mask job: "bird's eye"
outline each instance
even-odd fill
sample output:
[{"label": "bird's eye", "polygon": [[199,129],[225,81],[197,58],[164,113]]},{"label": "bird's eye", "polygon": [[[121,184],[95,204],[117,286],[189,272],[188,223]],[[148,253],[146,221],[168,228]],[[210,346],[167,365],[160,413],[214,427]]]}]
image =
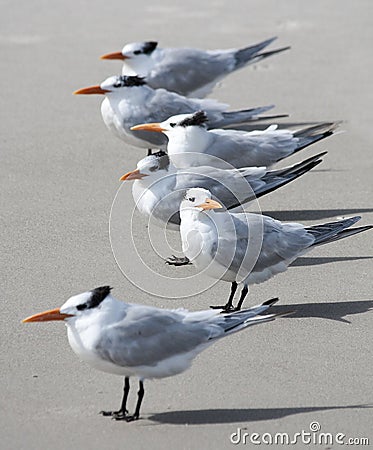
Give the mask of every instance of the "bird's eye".
[{"label": "bird's eye", "polygon": [[81,311],[79,310],[83,310],[87,309],[87,304],[79,304],[81,305],[77,305],[76,309],[77,307],[77,310]]},{"label": "bird's eye", "polygon": [[153,172],[157,170],[158,168],[158,166],[153,166],[149,168],[149,171]]},{"label": "bird's eye", "polygon": [[195,201],[195,197],[191,197],[188,199],[190,202],[194,202]]},{"label": "bird's eye", "polygon": [[176,123],[170,123],[170,127],[174,128],[176,125]]},{"label": "bird's eye", "polygon": [[137,55],[141,54],[141,51],[140,50],[136,50],[133,52],[136,56]]}]

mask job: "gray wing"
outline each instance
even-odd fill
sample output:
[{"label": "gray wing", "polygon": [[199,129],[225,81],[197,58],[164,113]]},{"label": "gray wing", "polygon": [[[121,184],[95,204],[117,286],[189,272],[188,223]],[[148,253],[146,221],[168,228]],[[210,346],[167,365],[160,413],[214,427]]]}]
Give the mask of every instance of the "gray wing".
[{"label": "gray wing", "polygon": [[304,226],[297,223],[282,223],[269,217],[264,217],[263,240],[261,252],[253,270],[255,272],[261,272],[266,268],[270,268],[282,262],[287,266],[295,259],[303,253],[314,242],[314,238],[308,234]]},{"label": "gray wing", "polygon": [[184,321],[184,315],[177,312],[158,309],[144,306],[131,305],[124,319],[112,326],[102,330],[102,337],[96,345],[95,351],[103,359],[118,365],[127,367],[156,365],[158,362],[173,356],[191,351],[208,340],[213,333],[212,327],[200,323]]},{"label": "gray wing", "polygon": [[195,96],[201,98],[210,93],[218,81],[233,71],[245,66],[249,63],[257,61],[266,57],[284,50],[280,49],[276,51],[260,54],[258,53],[273,42],[276,38],[272,38],[259,43],[240,49],[211,50],[207,51],[189,48],[172,48],[162,49],[162,59],[149,74],[148,81],[149,85],[155,88],[162,87],[186,96]]},{"label": "gray wing", "polygon": [[183,193],[188,189],[201,187],[209,190],[215,198],[228,209],[238,203],[246,202],[255,197],[255,191],[263,188],[266,183],[260,179],[266,174],[266,168],[249,168],[240,170],[236,169],[227,170],[205,166],[194,167],[196,168],[181,169],[178,171],[175,189]]},{"label": "gray wing", "polygon": [[[181,169],[174,175],[175,179],[175,183],[171,190],[159,197],[158,201],[152,212],[152,216],[157,219],[167,223],[169,222],[176,225],[180,225],[180,213],[179,215],[180,204],[184,197],[187,190],[193,188],[204,188],[209,190],[215,198],[228,209],[234,205],[248,202],[255,197],[257,191],[264,191],[267,183],[261,178],[267,174],[265,168],[257,168],[225,170],[204,166],[193,168]],[[154,182],[153,187],[157,190],[157,184],[161,188],[164,178],[162,178]],[[271,180],[271,184],[284,184],[284,180],[276,181]]]},{"label": "gray wing", "polygon": [[178,194],[177,200],[172,206],[178,209],[184,194],[187,189],[201,187],[209,190],[212,194],[225,208],[229,209],[237,207],[265,194],[269,193],[299,177],[310,170],[321,162],[321,158],[325,152],[307,159],[293,166],[277,170],[268,170],[264,167],[253,167],[237,169],[221,169],[208,166],[201,166],[184,169],[179,169],[177,173],[175,187],[172,194]]},{"label": "gray wing", "polygon": [[163,88],[187,96],[192,94],[209,84],[208,92],[204,92],[205,96],[213,87],[219,79],[234,70],[236,62],[235,60],[234,51],[212,52],[195,49],[174,49],[164,49],[164,56],[160,64],[156,65],[147,77],[148,84],[154,88]]},{"label": "gray wing", "polygon": [[[147,105],[147,107],[155,121],[163,121],[174,115],[192,113],[202,109],[206,111],[208,114],[219,113],[226,110],[229,106],[227,104],[219,102],[213,99],[204,99],[188,98],[172,92],[169,92],[164,89],[157,89]],[[157,120],[159,116],[161,119]]]},{"label": "gray wing", "polygon": [[214,138],[212,143],[206,150],[207,153],[217,157],[237,168],[255,166],[270,166],[282,159],[293,154],[297,147],[298,138],[294,137],[292,132],[288,130],[270,130],[263,132],[249,132],[234,130],[211,130],[210,132]]},{"label": "gray wing", "polygon": [[219,247],[215,256],[217,262],[223,265],[227,263],[227,256],[233,253],[228,268],[239,275],[242,279],[250,273],[248,280],[250,284],[264,281],[276,274],[285,270],[291,262],[306,251],[315,240],[300,223],[283,223],[269,217],[242,213],[237,214],[231,213],[230,218],[230,223],[227,222],[225,229],[221,228],[221,238],[219,234]]}]

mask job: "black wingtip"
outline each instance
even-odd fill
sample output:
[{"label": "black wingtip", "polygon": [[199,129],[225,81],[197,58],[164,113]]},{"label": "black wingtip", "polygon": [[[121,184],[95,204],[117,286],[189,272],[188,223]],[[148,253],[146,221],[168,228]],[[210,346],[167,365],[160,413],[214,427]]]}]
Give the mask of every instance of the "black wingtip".
[{"label": "black wingtip", "polygon": [[298,163],[288,167],[280,169],[269,172],[273,174],[277,174],[283,176],[290,174],[294,174],[298,171],[302,171],[302,174],[311,169],[322,162],[322,157],[326,155],[329,152],[324,151]]},{"label": "black wingtip", "polygon": [[355,234],[369,230],[373,228],[373,225],[367,225],[365,226],[357,227],[349,229],[352,230],[350,231],[355,230]]},{"label": "black wingtip", "polygon": [[314,157],[307,158],[310,160],[314,158],[320,158],[326,155],[327,153],[328,155],[328,151],[324,151],[320,153],[313,156]]},{"label": "black wingtip", "polygon": [[268,45],[278,39],[278,36],[274,36],[266,40],[261,42],[261,44],[266,44]]},{"label": "black wingtip", "polygon": [[351,220],[352,222],[352,224],[357,223],[360,219],[361,221],[362,216],[358,215],[357,216],[353,216],[349,218],[345,219],[347,220]]},{"label": "black wingtip", "polygon": [[257,55],[256,56],[258,57],[265,58],[276,54],[281,52],[286,51],[291,49],[291,46],[287,46],[285,47],[284,47],[277,49],[260,53]]},{"label": "black wingtip", "polygon": [[273,298],[266,301],[262,303],[262,306],[271,306],[279,301],[279,298],[277,297],[275,298]]},{"label": "black wingtip", "polygon": [[277,114],[277,115],[259,116],[253,117],[250,122],[265,121],[279,119],[291,117],[290,116],[289,114]]}]

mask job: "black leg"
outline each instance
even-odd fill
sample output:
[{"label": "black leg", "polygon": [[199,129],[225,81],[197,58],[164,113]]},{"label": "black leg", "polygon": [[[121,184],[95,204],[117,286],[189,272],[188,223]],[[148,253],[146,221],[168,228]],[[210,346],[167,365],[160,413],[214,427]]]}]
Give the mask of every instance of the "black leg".
[{"label": "black leg", "polygon": [[242,290],[240,298],[236,308],[234,309],[237,311],[239,311],[241,308],[243,302],[248,292],[248,288],[245,284]]},{"label": "black leg", "polygon": [[130,388],[129,377],[125,377],[124,382],[124,391],[121,406],[119,410],[117,411],[103,411],[99,412],[104,416],[109,416],[116,420],[123,420],[125,419],[128,412],[126,408],[127,401]]},{"label": "black leg", "polygon": [[147,156],[153,155],[152,154],[152,149],[149,148],[148,151]]},{"label": "black leg", "polygon": [[143,382],[141,379],[139,382],[138,399],[135,410],[135,414],[134,412],[133,416],[127,416],[126,419],[127,422],[137,420],[139,419],[140,411],[141,404],[144,396],[144,387]]},{"label": "black leg", "polygon": [[210,306],[210,308],[215,309],[222,309],[224,313],[225,312],[228,312],[232,310],[233,310],[232,304],[233,302],[234,296],[236,292],[238,285],[236,281],[232,282],[231,287],[230,295],[227,303],[223,306]]}]

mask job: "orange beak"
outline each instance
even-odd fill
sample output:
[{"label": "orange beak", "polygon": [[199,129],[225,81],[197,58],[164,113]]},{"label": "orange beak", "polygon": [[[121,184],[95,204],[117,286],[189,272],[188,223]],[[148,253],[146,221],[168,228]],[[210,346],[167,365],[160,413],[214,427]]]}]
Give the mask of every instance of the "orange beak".
[{"label": "orange beak", "polygon": [[127,56],[125,56],[120,52],[113,52],[115,53],[110,53],[100,56],[100,59],[107,60],[120,60],[131,59]]},{"label": "orange beak", "polygon": [[198,206],[198,207],[203,209],[204,210],[220,209],[224,207],[218,202],[214,200],[207,198],[206,198],[205,202],[199,205]]},{"label": "orange beak", "polygon": [[162,132],[167,131],[166,129],[162,128],[160,123],[148,123],[146,124],[141,124],[134,126],[130,128],[132,131],[136,131],[141,130],[157,132]]},{"label": "orange beak", "polygon": [[73,94],[76,95],[83,95],[100,94],[104,94],[111,91],[102,89],[99,85],[95,85],[97,86],[92,86],[76,90]]},{"label": "orange beak", "polygon": [[65,318],[72,317],[73,315],[61,313],[59,308],[54,309],[50,310],[44,312],[33,315],[29,317],[28,317],[21,322],[25,323],[32,322],[55,321],[60,320],[64,320]]},{"label": "orange beak", "polygon": [[120,181],[124,181],[137,180],[141,179],[144,177],[149,175],[145,174],[141,174],[139,170],[140,169],[136,169],[127,173],[120,178]]}]

